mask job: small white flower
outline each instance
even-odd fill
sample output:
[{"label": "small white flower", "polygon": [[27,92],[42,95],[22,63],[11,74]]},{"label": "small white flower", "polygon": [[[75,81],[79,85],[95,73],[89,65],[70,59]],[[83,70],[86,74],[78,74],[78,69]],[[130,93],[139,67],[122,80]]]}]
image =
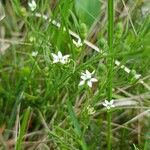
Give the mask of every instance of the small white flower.
[{"label": "small white flower", "polygon": [[79,84],[79,86],[81,86],[85,84],[86,82],[88,86],[91,87],[92,87],[92,83],[95,82],[99,81],[97,79],[92,77],[94,75],[95,71],[94,70],[91,74],[87,69],[85,73],[81,73],[81,79],[82,79]]},{"label": "small white flower", "polygon": [[33,0],[29,2],[28,3],[29,8],[30,6],[31,11],[34,11],[35,10],[37,6],[35,1]]},{"label": "small white flower", "polygon": [[57,55],[53,53],[52,54],[53,59],[53,63],[58,63],[65,64],[69,62],[69,59],[70,55],[65,55],[64,57],[60,51],[59,50]]},{"label": "small white flower", "polygon": [[38,51],[33,51],[32,53],[32,57],[36,57],[38,55]]},{"label": "small white flower", "polygon": [[135,77],[135,79],[138,79],[142,76],[140,74],[136,74]]},{"label": "small white flower", "polygon": [[83,46],[83,42],[82,44],[81,39],[78,39],[77,43],[73,38],[73,44],[78,48]]},{"label": "small white flower", "polygon": [[95,107],[92,107],[89,105],[88,104],[87,111],[88,109],[88,114],[91,115],[92,115],[96,112],[94,108]]},{"label": "small white flower", "polygon": [[115,107],[114,104],[114,100],[109,101],[105,100],[102,104],[104,105],[102,106],[105,106],[108,110],[113,107]]}]

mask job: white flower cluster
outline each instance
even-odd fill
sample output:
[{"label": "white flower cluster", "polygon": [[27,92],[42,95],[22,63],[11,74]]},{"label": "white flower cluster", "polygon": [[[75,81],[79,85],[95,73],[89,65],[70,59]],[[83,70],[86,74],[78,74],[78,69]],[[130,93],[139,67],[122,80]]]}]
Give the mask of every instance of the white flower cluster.
[{"label": "white flower cluster", "polygon": [[[79,86],[85,85],[86,84],[91,88],[93,83],[98,81],[97,79],[93,77],[93,76],[95,72],[94,70],[91,74],[87,69],[85,72],[86,73],[81,73],[81,80],[79,84]],[[64,55],[64,57],[60,51],[59,50],[57,54],[51,53],[51,54],[53,58],[53,62],[54,64],[57,63],[66,64],[70,62],[70,58],[69,60],[70,55]],[[109,101],[105,100],[102,104],[109,110],[114,107],[115,107],[114,104],[114,100]],[[36,7],[37,9],[37,5],[35,1],[36,0],[30,0],[32,1],[28,2],[28,6],[30,7],[31,11],[35,11]],[[83,44],[80,38],[77,42],[74,40],[73,39],[73,44],[78,48],[83,46]],[[87,108],[89,116],[90,115],[91,115],[95,113],[95,111],[94,107],[88,106]],[[33,51],[31,55],[33,56],[31,57],[36,57],[38,55],[38,51]],[[136,78],[140,78],[140,75],[137,75]],[[117,65],[119,65],[118,62],[117,63],[116,61]],[[128,70],[125,71],[129,72]]]},{"label": "white flower cluster", "polygon": [[[93,76],[95,72],[94,70],[91,74],[87,69],[85,72],[86,73],[81,73],[81,81],[79,82],[79,86],[85,85],[86,84],[91,88],[93,83],[98,81],[97,79],[93,77]],[[53,53],[51,53],[52,57],[53,57],[53,61],[54,65],[56,63],[66,64],[70,61],[69,57],[71,56],[69,55],[64,55],[64,57],[60,51],[58,51],[57,55]],[[114,107],[115,107],[114,102],[114,100],[108,101],[109,100],[105,100],[102,104],[108,109],[106,110],[109,110]],[[95,113],[95,109],[92,107],[88,106],[87,108],[89,116],[90,115]],[[32,53],[32,57],[36,57],[38,55],[38,51],[33,51]]]},{"label": "white flower cluster", "polygon": [[[79,86],[83,86],[81,85],[87,84],[91,89],[93,82],[97,82],[98,80],[97,79],[92,77],[94,75],[95,71],[94,70],[91,74],[87,69],[85,72],[86,73],[81,73],[81,79],[82,79],[79,84]],[[69,55],[64,55],[64,57],[60,51],[59,50],[57,55],[53,53],[52,54],[53,59],[53,63],[57,63],[66,64],[70,61],[69,57],[71,56]]]}]

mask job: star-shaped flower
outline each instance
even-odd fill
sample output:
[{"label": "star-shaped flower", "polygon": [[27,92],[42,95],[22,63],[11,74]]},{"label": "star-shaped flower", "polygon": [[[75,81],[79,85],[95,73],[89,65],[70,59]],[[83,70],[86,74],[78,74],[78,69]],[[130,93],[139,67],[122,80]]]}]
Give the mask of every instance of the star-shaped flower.
[{"label": "star-shaped flower", "polygon": [[102,106],[105,106],[108,110],[112,108],[112,107],[116,107],[114,105],[114,100],[109,101],[105,100],[102,104],[104,105]]},{"label": "star-shaped flower", "polygon": [[34,11],[35,10],[37,6],[35,1],[33,0],[29,2],[28,3],[29,8],[30,6],[31,11]]},{"label": "star-shaped flower", "polygon": [[64,57],[60,51],[59,50],[57,55],[53,53],[52,54],[53,59],[53,63],[58,63],[65,64],[69,62],[69,59],[70,55],[64,55]]},{"label": "star-shaped flower", "polygon": [[80,81],[79,86],[81,86],[85,84],[86,84],[90,87],[92,87],[92,83],[95,82],[99,81],[97,79],[92,77],[94,75],[95,71],[94,70],[91,74],[87,69],[85,72],[86,73],[81,73],[81,79],[83,80]]}]

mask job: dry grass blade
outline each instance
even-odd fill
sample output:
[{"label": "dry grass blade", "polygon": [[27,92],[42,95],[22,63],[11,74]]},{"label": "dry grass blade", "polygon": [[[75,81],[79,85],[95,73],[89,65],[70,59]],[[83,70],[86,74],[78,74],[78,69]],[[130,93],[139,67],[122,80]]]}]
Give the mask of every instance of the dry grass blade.
[{"label": "dry grass blade", "polygon": [[[145,116],[149,116],[150,114],[150,110],[147,110],[143,112],[138,115],[130,120],[123,124],[121,125],[124,126],[125,126],[138,120],[144,119],[142,118]],[[120,127],[122,126],[115,128],[112,130],[114,132],[119,129],[123,127]]]}]

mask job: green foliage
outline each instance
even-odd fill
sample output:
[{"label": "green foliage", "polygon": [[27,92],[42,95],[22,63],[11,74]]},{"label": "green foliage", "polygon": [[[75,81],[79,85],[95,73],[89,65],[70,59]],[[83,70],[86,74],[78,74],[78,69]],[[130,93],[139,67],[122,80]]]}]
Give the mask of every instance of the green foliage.
[{"label": "green foliage", "polygon": [[30,108],[29,106],[25,113],[23,119],[20,130],[18,138],[16,144],[15,150],[19,150],[23,149],[21,145],[23,140],[23,137],[25,134],[27,127],[30,114]]},{"label": "green foliage", "polygon": [[85,0],[87,1],[83,0],[75,0],[76,11],[77,15],[80,19],[81,22],[83,22],[89,26],[91,26],[95,19],[96,18],[97,18],[100,12],[101,8],[101,3],[99,1],[95,0]]},{"label": "green foliage", "polygon": [[[149,110],[149,92],[150,80],[149,75],[150,57],[149,53],[150,49],[150,18],[149,14],[139,15],[139,12],[145,7],[145,3],[139,1],[136,3],[130,0],[128,2],[124,1],[126,5],[129,9],[127,14],[122,1],[114,1],[114,10],[111,3],[109,8],[111,12],[108,19],[108,12],[106,11],[107,1],[89,0],[73,0],[51,1],[47,0],[43,1],[36,1],[38,7],[32,12],[26,2],[15,0],[10,2],[6,1],[3,5],[7,17],[0,21],[0,112],[0,143],[0,147],[7,147],[7,141],[12,140],[16,140],[13,145],[16,149],[46,149],[75,150],[79,149],[88,150],[108,149],[113,149],[117,150],[124,149],[141,149],[148,150],[149,146]],[[99,81],[93,83],[92,89],[88,85],[78,86],[81,80],[81,74],[86,70],[95,71],[93,77]],[[70,55],[69,62],[65,64],[59,63],[53,63],[53,57],[52,53],[57,54],[60,50],[63,56]],[[102,105],[105,99],[115,100],[115,107],[108,111]],[[21,123],[19,134],[16,139],[15,128],[20,123],[16,120],[19,115]],[[101,52],[98,52],[91,48],[97,45]],[[3,54],[1,52],[7,45],[8,47]],[[138,80],[135,76],[140,74],[142,75]],[[112,14],[113,10],[115,15],[114,22]],[[77,46],[73,40],[82,45]],[[121,64],[115,63],[117,59]],[[90,108],[94,113],[89,113]],[[18,113],[18,106],[20,106],[20,110]],[[90,45],[85,39],[91,42]],[[36,113],[39,109],[41,113]],[[5,129],[1,128],[6,125]],[[33,52],[37,52],[36,56]]]}]

